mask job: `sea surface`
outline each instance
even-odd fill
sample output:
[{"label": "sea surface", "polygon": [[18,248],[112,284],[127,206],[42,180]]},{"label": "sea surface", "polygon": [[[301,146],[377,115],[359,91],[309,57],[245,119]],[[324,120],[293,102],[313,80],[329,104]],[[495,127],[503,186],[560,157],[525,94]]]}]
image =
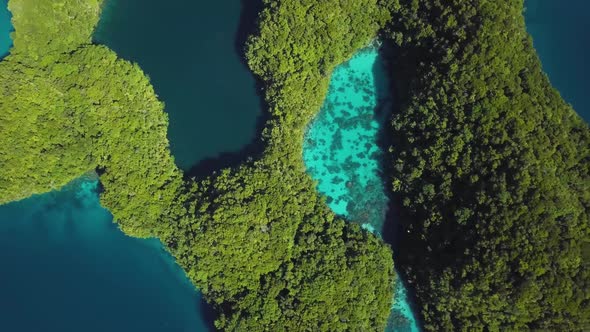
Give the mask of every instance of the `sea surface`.
[{"label": "sea surface", "polygon": [[590,123],[590,85],[588,81],[590,74],[590,1],[586,0],[569,0],[565,1],[547,0],[526,0],[526,8],[525,15],[528,32],[532,35],[534,46],[542,61],[543,67],[554,87],[558,89],[564,99],[571,104],[574,108],[586,121]]},{"label": "sea surface", "polygon": [[[349,221],[358,223],[367,230],[380,235],[383,229],[388,210],[389,202],[380,168],[383,152],[378,140],[381,127],[388,119],[392,101],[384,65],[377,49],[372,47],[360,51],[350,60],[336,68],[332,75],[328,94],[321,110],[309,127],[305,137],[303,155],[308,172],[318,183],[317,189],[321,194],[325,195],[329,206],[335,213],[344,217]],[[386,331],[405,332],[418,332],[419,328],[410,306],[403,281],[398,278],[396,285],[395,300]]]},{"label": "sea surface", "polygon": [[187,171],[205,159],[218,157],[223,153],[240,151],[256,139],[258,118],[261,113],[261,106],[254,78],[243,60],[243,46],[247,34],[254,25],[259,0],[196,1],[192,0],[106,0],[101,20],[95,34],[96,42],[107,45],[125,59],[137,62],[149,76],[157,94],[165,103],[170,122],[168,136],[171,142],[171,150],[179,167]]}]

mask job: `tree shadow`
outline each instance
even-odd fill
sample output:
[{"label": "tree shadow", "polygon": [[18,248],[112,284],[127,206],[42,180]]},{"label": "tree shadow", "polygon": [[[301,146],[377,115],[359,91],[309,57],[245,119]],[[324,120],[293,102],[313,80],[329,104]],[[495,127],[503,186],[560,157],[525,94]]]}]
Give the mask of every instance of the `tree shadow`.
[{"label": "tree shadow", "polygon": [[415,68],[401,64],[401,54],[405,51],[398,47],[389,39],[382,37],[383,44],[381,45],[380,52],[381,61],[377,61],[373,69],[373,74],[377,91],[378,105],[375,115],[380,124],[379,128],[377,143],[383,153],[379,162],[379,169],[385,190],[389,198],[389,202],[381,235],[384,241],[392,246],[396,271],[406,289],[407,301],[414,315],[418,327],[422,325],[418,303],[414,287],[406,281],[409,279],[403,264],[409,260],[403,257],[411,256],[413,251],[402,239],[406,228],[412,221],[402,208],[402,198],[398,195],[394,194],[391,176],[395,172],[393,155],[389,151],[390,147],[395,147],[399,139],[392,135],[391,124],[392,116],[401,111],[403,105],[407,103],[409,86]]},{"label": "tree shadow", "polygon": [[207,327],[208,331],[215,331],[217,330],[214,323],[216,318],[218,315],[217,313],[209,303],[208,304],[202,295],[201,295],[199,300],[198,307],[199,312],[201,317],[203,318],[205,326]]},{"label": "tree shadow", "polygon": [[239,25],[235,35],[234,44],[235,51],[242,60],[245,66],[248,66],[244,56],[245,52],[245,47],[248,37],[258,32],[258,16],[264,7],[262,0],[241,0],[241,12]]}]

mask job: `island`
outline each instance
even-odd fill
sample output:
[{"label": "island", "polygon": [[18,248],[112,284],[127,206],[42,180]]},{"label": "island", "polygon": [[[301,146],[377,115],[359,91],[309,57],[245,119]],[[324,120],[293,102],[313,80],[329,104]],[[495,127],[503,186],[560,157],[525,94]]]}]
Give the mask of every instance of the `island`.
[{"label": "island", "polygon": [[[103,6],[102,0],[8,0],[14,29],[11,53],[0,62],[0,205],[54,190],[87,173],[98,174],[101,204],[111,212],[121,230],[131,237],[158,237],[216,312],[216,329],[232,331],[384,331],[391,308],[396,277],[392,257],[413,291],[421,327],[427,331],[514,331],[529,330],[582,331],[590,325],[590,128],[560,96],[544,73],[524,24],[523,1],[433,0],[264,0],[256,32],[249,37],[243,56],[262,84],[269,118],[260,138],[265,151],[238,166],[197,177],[186,176],[176,165],[168,144],[166,110],[141,68],[91,40]],[[398,239],[393,246],[356,223],[334,213],[306,170],[303,153],[305,131],[323,105],[334,69],[377,39],[384,43],[392,91],[396,98],[386,132],[389,145],[385,171],[391,200],[400,210]],[[402,247],[405,254],[393,256]]]}]

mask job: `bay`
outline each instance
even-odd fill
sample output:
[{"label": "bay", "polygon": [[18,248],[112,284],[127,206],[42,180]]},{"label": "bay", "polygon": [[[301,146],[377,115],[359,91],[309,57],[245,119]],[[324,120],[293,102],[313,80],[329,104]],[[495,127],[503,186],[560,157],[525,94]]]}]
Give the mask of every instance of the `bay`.
[{"label": "bay", "polygon": [[257,135],[258,118],[261,113],[260,99],[257,94],[256,83],[243,58],[243,47],[247,33],[254,26],[259,1],[228,0],[207,2],[186,0],[106,0],[101,20],[95,34],[96,42],[106,45],[115,51],[121,57],[139,64],[149,76],[160,99],[165,102],[170,121],[168,135],[177,165],[184,170],[189,170],[204,160],[217,158],[224,153],[238,152],[254,141]]},{"label": "bay", "polygon": [[92,178],[80,178],[59,191],[32,197],[22,201],[0,206],[0,261],[2,265],[0,276],[0,331],[36,332],[41,331],[52,332],[155,331],[191,331],[196,332],[209,330],[203,315],[204,307],[197,291],[157,239],[134,239],[123,234],[114,223],[109,212],[100,206],[97,193],[98,181]]}]

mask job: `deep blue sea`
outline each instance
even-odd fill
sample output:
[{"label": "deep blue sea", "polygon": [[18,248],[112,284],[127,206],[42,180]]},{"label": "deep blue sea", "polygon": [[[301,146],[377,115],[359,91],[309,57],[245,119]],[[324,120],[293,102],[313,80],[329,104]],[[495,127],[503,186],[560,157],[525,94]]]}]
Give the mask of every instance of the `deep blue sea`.
[{"label": "deep blue sea", "polygon": [[552,84],[558,89],[565,100],[574,106],[574,110],[590,123],[590,84],[588,80],[590,76],[590,28],[590,0],[569,0],[565,1],[549,0],[526,0],[526,9],[525,14],[528,31],[532,36],[535,47],[542,61],[544,69],[548,75]]}]

